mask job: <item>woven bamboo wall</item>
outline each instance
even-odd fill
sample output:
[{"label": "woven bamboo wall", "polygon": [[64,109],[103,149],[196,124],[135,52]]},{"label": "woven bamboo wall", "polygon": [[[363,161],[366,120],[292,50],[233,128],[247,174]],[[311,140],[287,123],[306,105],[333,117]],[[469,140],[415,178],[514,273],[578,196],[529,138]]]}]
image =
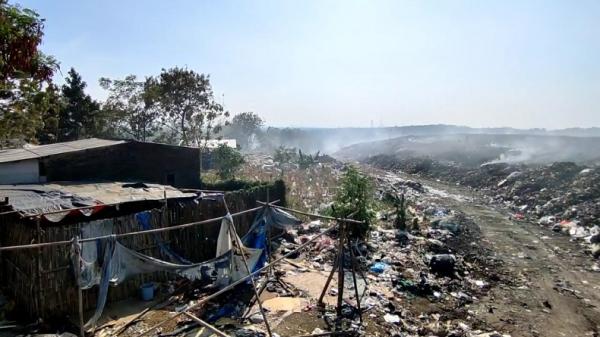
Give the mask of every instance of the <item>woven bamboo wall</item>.
[{"label": "woven bamboo wall", "polygon": [[[18,307],[32,318],[62,316],[75,313],[77,306],[77,291],[70,263],[70,246],[53,246],[40,249],[4,252],[0,257],[3,283],[9,295],[14,296]],[[190,261],[200,262],[214,257],[217,237],[220,227],[219,222],[160,233],[161,240],[170,244],[173,250]],[[218,217],[225,214],[225,209],[221,202],[204,200],[198,203],[193,201],[171,202],[166,215],[162,209],[152,209],[152,228],[158,228]],[[255,187],[249,190],[230,192],[226,194],[227,205],[232,213],[256,207],[256,200],[266,200],[268,192],[270,200],[285,199],[285,187],[281,184],[267,186]],[[140,285],[145,282],[154,281],[164,281],[173,276],[162,272],[137,276],[117,286],[109,288],[108,303],[136,296]],[[35,224],[25,224],[13,220],[10,225],[3,224],[1,231],[2,235],[2,245],[13,245],[26,244],[37,241],[37,232]],[[80,233],[84,222],[70,225],[42,227],[40,242],[47,242],[69,240]],[[138,235],[119,239],[125,246],[151,256],[160,257],[158,248],[152,235]],[[135,213],[110,219],[115,234],[141,230],[135,218]],[[235,217],[236,226],[240,235],[245,234],[253,220],[255,213]],[[91,310],[96,307],[97,287],[83,291],[84,310]]]}]

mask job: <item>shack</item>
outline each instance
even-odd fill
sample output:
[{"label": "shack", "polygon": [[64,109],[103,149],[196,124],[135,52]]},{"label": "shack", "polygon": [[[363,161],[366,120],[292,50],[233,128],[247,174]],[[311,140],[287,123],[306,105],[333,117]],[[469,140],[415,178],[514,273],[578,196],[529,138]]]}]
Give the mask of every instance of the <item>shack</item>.
[{"label": "shack", "polygon": [[[258,184],[218,195],[201,191],[181,190],[170,186],[158,184],[113,182],[107,183],[59,183],[0,186],[0,247],[71,240],[99,222],[112,227],[112,233],[118,234],[177,225],[226,215],[226,210],[220,199],[224,197],[231,213],[256,207],[258,200],[285,200],[285,187],[281,181],[270,184]],[[0,252],[0,280],[4,293],[14,300],[18,310],[30,318],[76,315],[78,303],[77,288],[71,263],[69,245]],[[193,262],[199,262],[214,258],[219,228],[218,224],[208,224],[154,234],[145,234],[123,238],[122,243],[131,249],[150,256],[160,257],[163,252],[161,245],[166,244],[176,253]],[[175,277],[162,272],[136,276],[109,290],[108,303],[118,301],[138,294],[140,284],[151,281],[163,281]],[[93,288],[83,292],[83,305],[85,310],[93,310],[96,306],[98,288]],[[236,228],[241,235],[247,231],[254,217],[253,212],[235,218]],[[148,222],[141,223],[138,216],[144,213]]]},{"label": "shack", "polygon": [[200,152],[198,148],[170,145],[157,143],[128,140],[112,140],[91,138],[81,140],[44,145],[27,145],[22,148],[14,149],[0,150],[0,184],[35,184],[59,181],[139,181],[169,185],[177,187],[200,188]]}]

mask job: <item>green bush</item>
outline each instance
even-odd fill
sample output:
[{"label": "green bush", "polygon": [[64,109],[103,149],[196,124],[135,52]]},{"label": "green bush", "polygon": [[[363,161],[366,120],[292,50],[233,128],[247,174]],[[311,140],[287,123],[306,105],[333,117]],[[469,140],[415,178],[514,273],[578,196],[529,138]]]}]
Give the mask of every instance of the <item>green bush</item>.
[{"label": "green bush", "polygon": [[365,239],[375,218],[373,191],[373,186],[369,177],[361,173],[354,166],[348,166],[340,182],[340,186],[334,198],[332,209],[332,215],[341,218],[350,218],[365,222],[363,225],[351,224],[347,227],[351,238]]},{"label": "green bush", "polygon": [[212,152],[213,161],[213,165],[217,172],[220,178],[224,180],[230,179],[234,179],[235,174],[239,169],[244,162],[244,159],[240,152],[236,149],[231,148],[223,144],[218,147]]}]

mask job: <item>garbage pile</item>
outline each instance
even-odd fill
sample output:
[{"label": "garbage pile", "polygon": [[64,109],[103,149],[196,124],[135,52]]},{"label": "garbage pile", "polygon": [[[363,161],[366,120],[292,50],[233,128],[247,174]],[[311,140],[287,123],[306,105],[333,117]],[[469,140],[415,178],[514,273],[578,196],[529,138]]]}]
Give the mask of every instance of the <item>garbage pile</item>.
[{"label": "garbage pile", "polygon": [[480,191],[488,195],[490,202],[510,209],[517,220],[525,219],[536,222],[557,232],[562,232],[583,243],[595,257],[600,257],[600,246],[596,244],[600,239],[600,169],[596,167],[587,167],[568,162],[557,162],[548,165],[538,166],[519,164],[497,163],[485,164],[478,167],[470,167],[456,163],[435,161],[428,158],[417,158],[411,157],[399,159],[395,156],[378,155],[366,159],[365,162],[382,169],[395,170],[450,182]]},{"label": "garbage pile", "polygon": [[329,207],[338,185],[338,179],[342,174],[343,164],[327,156],[320,156],[318,162],[311,166],[301,168],[297,163],[282,163],[274,161],[272,156],[253,154],[245,156],[246,162],[240,173],[240,177],[251,180],[262,181],[268,181],[281,178],[285,180],[286,186],[288,190],[287,202],[290,207],[315,213],[320,213]]},{"label": "garbage pile", "polygon": [[387,329],[392,336],[506,336],[490,330],[471,308],[498,282],[510,283],[502,273],[501,263],[491,252],[473,243],[480,239],[479,227],[462,213],[442,207],[418,197],[422,188],[397,178],[394,182],[392,174],[377,177],[378,188],[383,194],[395,191],[411,195],[409,209],[411,226],[404,230],[394,228],[389,216],[382,214],[380,225],[372,231],[366,247],[359,251],[364,264],[368,266],[368,291],[362,302],[370,318]]}]

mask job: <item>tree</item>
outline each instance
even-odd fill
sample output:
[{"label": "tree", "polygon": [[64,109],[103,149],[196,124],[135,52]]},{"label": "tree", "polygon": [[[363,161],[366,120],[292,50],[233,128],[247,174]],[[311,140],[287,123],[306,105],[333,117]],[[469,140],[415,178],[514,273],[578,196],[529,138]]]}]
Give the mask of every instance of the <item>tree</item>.
[{"label": "tree", "polygon": [[244,162],[244,158],[243,157],[238,150],[232,148],[226,145],[222,144],[212,152],[212,159],[214,168],[217,170],[217,173],[221,179],[233,179],[235,174]]},{"label": "tree", "polygon": [[214,135],[220,131],[229,113],[225,111],[221,105],[215,102],[209,76],[204,74],[199,74],[186,68],[175,67],[167,70],[163,69],[155,83],[156,99],[164,113],[163,126],[170,133],[166,138],[172,140],[178,139],[182,145],[196,145],[200,146]]},{"label": "tree", "polygon": [[40,114],[43,121],[43,127],[38,130],[36,137],[40,143],[45,144],[56,142],[59,134],[59,114],[63,103],[59,88],[55,84],[50,84],[45,90],[46,105]]},{"label": "tree", "polygon": [[48,107],[51,101],[49,97],[52,93],[48,88],[54,71],[59,67],[55,59],[44,54],[38,49],[43,37],[44,20],[34,11],[15,5],[9,5],[6,0],[0,0],[0,35],[2,39],[0,43],[0,147],[11,145],[19,145],[25,142],[36,142],[36,133],[46,125],[42,115]]},{"label": "tree", "polygon": [[236,138],[242,149],[248,149],[251,142],[251,137],[259,133],[261,127],[264,125],[264,121],[261,117],[256,114],[252,112],[244,112],[238,114],[233,117],[231,122],[228,128],[228,134]]},{"label": "tree", "polygon": [[350,218],[364,222],[364,225],[357,225],[353,224],[348,228],[350,237],[361,239],[365,239],[372,223],[374,221],[375,213],[373,209],[373,188],[369,177],[361,173],[354,166],[348,166],[343,175],[340,182],[340,186],[335,195],[332,208],[332,215],[339,218]]},{"label": "tree", "polygon": [[148,78],[144,81],[139,81],[135,75],[128,75],[122,80],[113,80],[106,78],[100,78],[100,84],[102,88],[109,91],[109,95],[102,108],[104,115],[111,127],[117,135],[142,141],[146,141],[155,136],[160,126],[160,122],[161,112],[158,108],[156,93],[157,86],[154,78]]},{"label": "tree", "polygon": [[59,133],[58,137],[59,141],[67,141],[74,140],[90,136],[97,136],[101,134],[104,126],[104,121],[100,116],[100,104],[84,92],[87,85],[82,79],[80,75],[76,72],[74,68],[70,68],[66,81],[61,90],[64,102],[59,113]]}]

